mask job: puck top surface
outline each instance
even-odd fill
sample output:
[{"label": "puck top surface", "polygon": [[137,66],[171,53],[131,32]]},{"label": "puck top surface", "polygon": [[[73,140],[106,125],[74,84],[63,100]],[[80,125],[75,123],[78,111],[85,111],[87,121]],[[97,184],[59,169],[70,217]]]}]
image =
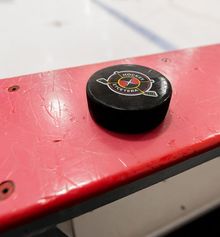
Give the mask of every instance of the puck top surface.
[{"label": "puck top surface", "polygon": [[[172,92],[171,84],[162,74],[150,68],[137,65],[116,65],[98,71],[91,76],[87,84],[87,96],[90,112],[95,120],[108,128],[108,118],[105,116],[112,116],[111,125],[114,131],[114,121],[113,116],[116,116],[118,122],[133,120],[129,122],[137,122],[141,120],[145,121],[149,123],[149,116],[159,116],[163,119],[167,111]],[[165,113],[155,113],[157,109]],[[148,123],[148,128],[152,127]],[[123,118],[123,111],[125,117]],[[157,121],[160,118],[156,118]],[[125,128],[122,130],[126,130],[126,126]]]}]

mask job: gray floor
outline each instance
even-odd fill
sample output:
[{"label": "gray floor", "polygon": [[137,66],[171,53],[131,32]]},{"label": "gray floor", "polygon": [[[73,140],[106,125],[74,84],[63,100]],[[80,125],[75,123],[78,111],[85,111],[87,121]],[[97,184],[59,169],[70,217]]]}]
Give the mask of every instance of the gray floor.
[{"label": "gray floor", "polygon": [[[220,42],[220,33],[219,29],[220,19],[219,11],[220,7],[220,1],[216,0],[157,0],[151,1],[145,0],[22,0],[0,0],[0,78],[8,77],[42,71],[122,58],[168,51],[171,50]],[[92,237],[103,236],[107,237],[156,236],[163,230],[182,222],[220,202],[220,191],[219,187],[220,173],[220,162],[218,158],[212,161],[135,194],[75,219],[74,224],[77,237]],[[59,227],[72,236],[72,229],[71,222],[66,222]]]}]

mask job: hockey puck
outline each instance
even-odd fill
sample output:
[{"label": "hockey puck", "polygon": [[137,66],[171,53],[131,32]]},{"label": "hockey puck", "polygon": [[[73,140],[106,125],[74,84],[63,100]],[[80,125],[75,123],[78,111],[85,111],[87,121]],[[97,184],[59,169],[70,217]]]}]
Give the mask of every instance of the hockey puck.
[{"label": "hockey puck", "polygon": [[88,81],[86,91],[89,110],[92,117],[97,123],[106,128],[117,132],[134,133],[143,132],[154,128],[163,121],[167,113],[172,94],[172,88],[170,82],[160,73],[150,68],[137,65],[116,65],[114,66],[105,68],[94,73]]}]

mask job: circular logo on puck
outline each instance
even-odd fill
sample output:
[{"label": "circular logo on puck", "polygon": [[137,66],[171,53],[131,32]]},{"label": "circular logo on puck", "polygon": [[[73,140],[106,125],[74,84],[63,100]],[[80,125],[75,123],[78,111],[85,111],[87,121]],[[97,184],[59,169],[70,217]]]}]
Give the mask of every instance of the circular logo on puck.
[{"label": "circular logo on puck", "polygon": [[153,97],[158,97],[158,95],[156,91],[151,90],[151,88],[154,82],[155,81],[151,79],[146,75],[140,72],[127,70],[125,71],[116,71],[107,78],[100,78],[96,80],[97,82],[102,84],[106,86],[112,91],[118,94],[126,96],[137,96],[141,95]]}]

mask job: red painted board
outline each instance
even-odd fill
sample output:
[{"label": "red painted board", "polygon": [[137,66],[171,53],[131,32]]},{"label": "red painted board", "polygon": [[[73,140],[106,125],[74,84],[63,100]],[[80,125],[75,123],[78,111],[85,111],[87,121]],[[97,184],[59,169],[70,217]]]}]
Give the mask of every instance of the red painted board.
[{"label": "red painted board", "polygon": [[[220,52],[220,44],[206,47],[189,49],[161,54],[127,59],[79,67],[46,72],[13,78],[0,81],[0,99],[1,103],[0,112],[0,183],[6,180],[12,180],[15,185],[14,193],[6,199],[0,201],[0,231],[4,230],[23,223],[29,220],[80,202],[124,184],[155,172],[171,165],[187,159],[192,156],[218,146],[220,142],[220,68],[219,64]],[[85,89],[87,80],[95,71],[107,66],[126,63],[143,65],[157,70],[163,74],[171,81],[173,88],[173,96],[168,114],[164,122],[156,129],[148,133],[140,135],[122,135],[110,132],[96,125],[91,118],[88,112]],[[7,89],[14,85],[20,86],[13,89]]]}]

